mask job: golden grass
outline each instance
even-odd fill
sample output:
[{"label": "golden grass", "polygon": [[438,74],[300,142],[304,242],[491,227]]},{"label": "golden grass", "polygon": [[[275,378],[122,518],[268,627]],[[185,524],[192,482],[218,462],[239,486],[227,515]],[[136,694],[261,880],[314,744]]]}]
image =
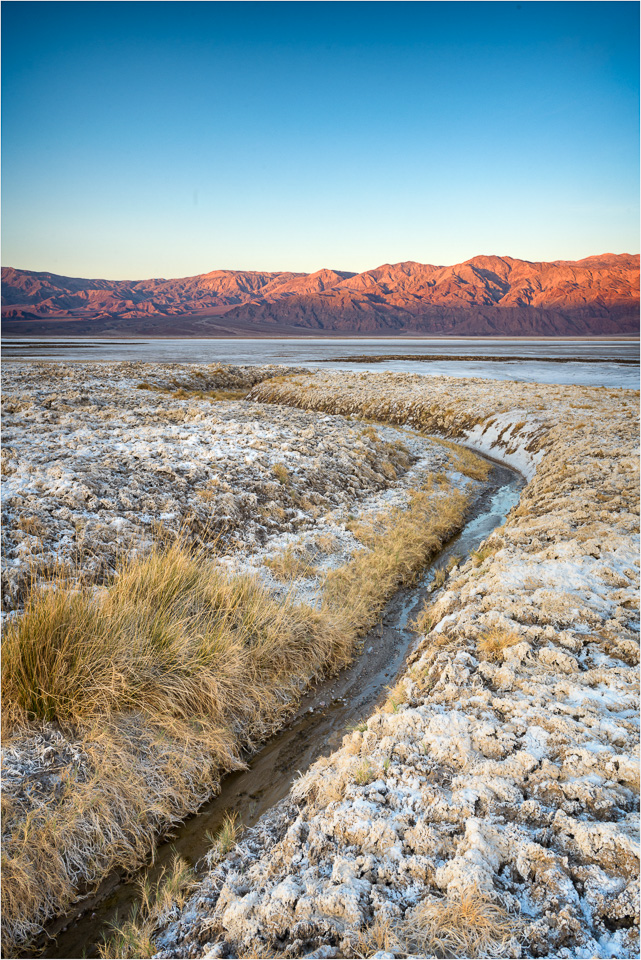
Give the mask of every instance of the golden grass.
[{"label": "golden grass", "polygon": [[392,920],[385,918],[376,918],[367,928],[359,933],[354,944],[354,955],[359,958],[367,958],[379,952],[402,954],[402,946],[396,933],[395,926]]},{"label": "golden grass", "polygon": [[377,776],[376,770],[371,761],[365,759],[358,764],[354,769],[352,775],[354,783],[361,786],[366,785],[374,781]]},{"label": "golden grass", "polygon": [[462,523],[467,499],[458,489],[436,498],[426,489],[410,492],[410,500],[407,511],[397,507],[384,517],[373,521],[370,525],[358,524],[358,536],[370,549],[356,552],[348,564],[327,573],[321,610],[329,608],[345,610],[365,628],[369,628],[376,620],[385,601],[398,586],[411,583],[418,572]]},{"label": "golden grass", "polygon": [[481,546],[471,554],[475,566],[480,566],[484,561],[486,559],[494,554],[497,548],[496,544],[486,544]]},{"label": "golden grass", "polygon": [[330,554],[336,551],[340,545],[340,540],[333,534],[327,533],[316,536],[315,541],[316,547],[323,553]]},{"label": "golden grass", "polygon": [[502,628],[495,628],[482,635],[477,642],[477,650],[487,659],[502,662],[504,650],[521,642],[523,638],[516,633]]},{"label": "golden grass", "polygon": [[282,463],[277,463],[272,466],[272,472],[281,485],[288,485],[290,481],[290,475],[286,466]]},{"label": "golden grass", "polygon": [[307,576],[315,576],[316,570],[306,551],[299,551],[291,544],[272,558],[266,559],[265,564],[270,570],[274,577],[285,582]]},{"label": "golden grass", "polygon": [[482,480],[486,479],[492,468],[492,464],[487,460],[478,456],[468,449],[458,444],[452,442],[448,440],[432,437],[432,441],[446,448],[451,452],[451,457],[450,461],[453,469],[458,471],[474,479]]},{"label": "golden grass", "polygon": [[140,883],[141,900],[132,909],[128,920],[121,924],[115,923],[112,928],[113,932],[98,949],[101,958],[124,958],[150,958],[157,950],[153,943],[152,936],[155,927],[165,919],[174,908],[181,908],[196,884],[193,872],[184,859],[175,856],[169,871],[163,870],[158,881],[151,883],[146,875]]},{"label": "golden grass", "polygon": [[407,702],[407,696],[404,678],[398,681],[394,687],[388,688],[389,690],[388,696],[384,704],[383,708],[386,712],[397,713],[399,706],[403,703]]},{"label": "golden grass", "polygon": [[206,836],[210,844],[209,849],[205,856],[205,860],[210,868],[224,857],[236,844],[241,832],[241,826],[238,815],[235,811],[231,813],[225,813],[222,824],[214,836],[207,831]]},{"label": "golden grass", "polygon": [[489,957],[498,958],[513,955],[514,940],[519,936],[520,924],[517,918],[479,892],[475,890],[466,893],[459,899],[448,899],[441,901],[424,901],[411,912],[399,926],[398,933],[408,952],[416,956],[434,956],[444,958],[464,957],[469,958]]},{"label": "golden grass", "polygon": [[45,528],[41,520],[35,516],[26,516],[22,515],[18,520],[15,525],[16,528],[30,535],[40,536],[44,533]]},{"label": "golden grass", "polygon": [[458,899],[424,901],[408,912],[402,921],[378,917],[354,939],[354,956],[367,959],[380,951],[402,956],[450,958],[498,958],[514,956],[514,947],[521,934],[522,926],[520,919],[474,889]]},{"label": "golden grass", "polygon": [[350,662],[360,637],[376,620],[382,606],[400,584],[409,583],[445,540],[462,525],[467,499],[458,491],[435,496],[428,491],[414,491],[406,512],[399,509],[375,522],[369,550],[360,550],[346,565],[328,573],[322,601],[318,610],[286,599],[277,603],[254,578],[234,575],[178,542],[156,546],[146,557],[124,561],[109,588],[96,592],[89,586],[70,587],[64,580],[31,593],[22,616],[6,625],[2,659],[3,723],[9,738],[52,720],[73,735],[87,758],[82,766],[70,765],[62,774],[55,798],[36,805],[27,799],[9,801],[2,883],[5,950],[9,952],[32,939],[47,918],[67,910],[80,883],[95,884],[113,867],[131,869],[143,863],[157,834],[194,809],[216,790],[221,772],[239,767],[241,749],[253,746],[275,729],[309,682]]}]

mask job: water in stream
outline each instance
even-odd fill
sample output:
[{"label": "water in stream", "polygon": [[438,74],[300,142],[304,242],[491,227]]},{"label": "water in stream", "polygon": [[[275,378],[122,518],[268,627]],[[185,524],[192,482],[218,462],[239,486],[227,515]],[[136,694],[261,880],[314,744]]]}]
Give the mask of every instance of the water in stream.
[{"label": "water in stream", "polygon": [[[223,781],[220,794],[177,828],[174,836],[158,846],[150,877],[154,881],[177,852],[193,865],[207,852],[210,843],[205,835],[218,830],[226,813],[235,811],[245,827],[254,825],[261,816],[287,794],[293,780],[319,757],[336,749],[350,726],[367,717],[384,697],[418,640],[410,625],[422,608],[437,570],[446,566],[452,557],[466,558],[495,528],[503,523],[508,512],[518,501],[525,480],[509,468],[495,464],[489,477],[487,490],[475,503],[472,515],[459,535],[451,540],[414,586],[399,590],[385,606],[381,620],[364,638],[362,655],[336,677],[320,685],[305,697],[296,715],[286,727],[271,738],[249,762],[247,770],[228,775]],[[84,913],[70,922],[64,931],[65,919],[49,927],[49,934],[56,937],[42,956],[53,958],[97,957],[97,943],[116,920],[125,918],[138,898],[138,876],[124,882],[115,875],[106,879],[97,895],[83,904]]]}]

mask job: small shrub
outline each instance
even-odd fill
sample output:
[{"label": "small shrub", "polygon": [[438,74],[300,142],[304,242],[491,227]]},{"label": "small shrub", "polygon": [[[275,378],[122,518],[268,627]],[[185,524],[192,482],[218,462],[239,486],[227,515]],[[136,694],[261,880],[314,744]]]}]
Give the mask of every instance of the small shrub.
[{"label": "small shrub", "polygon": [[290,473],[286,466],[282,463],[277,463],[272,466],[272,471],[277,480],[284,486],[288,485],[290,482]]}]

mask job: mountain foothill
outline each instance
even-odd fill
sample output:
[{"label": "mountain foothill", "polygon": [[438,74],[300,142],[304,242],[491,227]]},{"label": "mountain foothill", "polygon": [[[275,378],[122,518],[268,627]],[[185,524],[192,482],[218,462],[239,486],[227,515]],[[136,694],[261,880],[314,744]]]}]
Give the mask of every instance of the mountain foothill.
[{"label": "mountain foothill", "polygon": [[479,256],[453,266],[437,266],[410,261],[384,265],[360,273],[323,269],[313,273],[218,270],[186,278],[122,281],[81,279],[7,267],[2,269],[2,314],[4,335],[155,336],[173,337],[313,335],[532,336],[636,335],[639,331],[639,256],[626,254],[605,254],[576,261],[532,262],[507,257]]}]

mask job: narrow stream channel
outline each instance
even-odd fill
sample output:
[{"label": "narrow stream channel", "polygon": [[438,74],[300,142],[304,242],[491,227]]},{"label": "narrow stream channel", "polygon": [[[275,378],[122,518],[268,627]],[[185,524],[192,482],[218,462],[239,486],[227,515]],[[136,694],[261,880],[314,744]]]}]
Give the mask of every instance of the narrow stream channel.
[{"label": "narrow stream channel", "polygon": [[72,919],[64,918],[49,926],[48,935],[55,938],[41,955],[51,958],[98,957],[98,945],[114,922],[126,919],[132,906],[139,900],[138,880],[146,871],[154,881],[177,852],[194,866],[210,846],[206,834],[215,834],[227,812],[236,812],[244,826],[253,826],[263,814],[287,794],[293,780],[319,757],[335,751],[349,728],[368,716],[379,702],[383,700],[419,639],[409,625],[422,609],[437,570],[446,566],[453,556],[465,560],[495,528],[503,523],[509,510],[517,503],[525,481],[523,477],[505,466],[494,463],[484,492],[474,505],[472,515],[461,532],[448,543],[413,587],[399,590],[386,605],[380,621],[364,638],[362,655],[349,667],[305,696],[295,717],[251,758],[247,770],[228,775],[223,781],[220,794],[177,828],[174,835],[158,845],[153,866],[126,880],[120,874],[107,877],[96,895],[81,904],[82,914]]}]

